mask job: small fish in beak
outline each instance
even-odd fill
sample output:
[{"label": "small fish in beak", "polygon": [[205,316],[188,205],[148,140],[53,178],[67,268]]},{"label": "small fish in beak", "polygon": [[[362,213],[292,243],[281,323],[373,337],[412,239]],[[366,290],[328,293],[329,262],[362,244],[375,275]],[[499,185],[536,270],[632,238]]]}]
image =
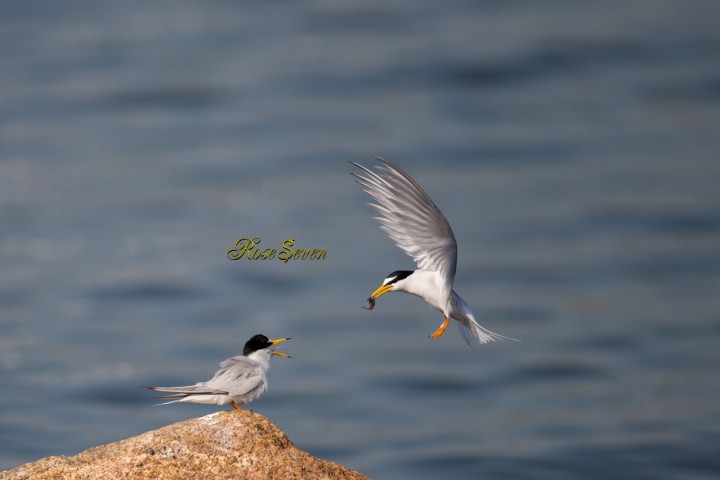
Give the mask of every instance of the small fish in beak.
[{"label": "small fish in beak", "polygon": [[371,309],[372,311],[375,306],[375,300],[373,297],[369,297],[367,300],[368,304],[361,307],[365,309],[366,309],[370,311]]}]

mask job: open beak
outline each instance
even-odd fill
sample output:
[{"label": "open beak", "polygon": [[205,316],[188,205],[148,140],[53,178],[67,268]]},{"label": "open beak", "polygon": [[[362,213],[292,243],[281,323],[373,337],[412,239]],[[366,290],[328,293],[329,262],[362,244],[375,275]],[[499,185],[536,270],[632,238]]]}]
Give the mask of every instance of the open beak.
[{"label": "open beak", "polygon": [[[293,358],[288,355],[281,352],[278,352],[277,349],[273,349],[271,352],[272,355],[274,355],[287,358]],[[271,340],[271,344],[274,345],[284,342],[291,339],[292,338],[278,338],[280,339]]]},{"label": "open beak", "polygon": [[388,285],[382,285],[375,290],[371,295],[370,298],[374,300],[378,298],[386,293],[390,291],[394,288],[392,284]]}]

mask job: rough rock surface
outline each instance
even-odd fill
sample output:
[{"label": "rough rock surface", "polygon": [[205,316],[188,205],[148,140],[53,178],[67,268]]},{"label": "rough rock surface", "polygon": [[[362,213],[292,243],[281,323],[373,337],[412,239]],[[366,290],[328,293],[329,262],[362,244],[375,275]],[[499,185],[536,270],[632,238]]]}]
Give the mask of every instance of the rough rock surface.
[{"label": "rough rock surface", "polygon": [[275,479],[366,479],[367,477],[336,463],[319,459],[297,448],[278,427],[262,415],[251,412],[224,411],[181,422],[107,445],[91,448],[73,457],[52,456],[0,473],[0,479],[115,479],[122,478],[145,479]]}]

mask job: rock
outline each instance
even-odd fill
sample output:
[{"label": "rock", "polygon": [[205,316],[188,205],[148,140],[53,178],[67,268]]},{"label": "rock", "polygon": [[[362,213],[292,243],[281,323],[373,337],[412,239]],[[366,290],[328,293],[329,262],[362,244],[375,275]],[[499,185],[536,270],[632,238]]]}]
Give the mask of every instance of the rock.
[{"label": "rock", "polygon": [[73,457],[52,456],[0,473],[0,479],[113,479],[122,478],[145,479],[246,479],[250,480],[271,479],[367,479],[363,475],[333,462],[319,459],[296,447],[278,427],[262,415],[252,412],[223,411],[202,417],[181,422],[110,444],[91,448]]}]

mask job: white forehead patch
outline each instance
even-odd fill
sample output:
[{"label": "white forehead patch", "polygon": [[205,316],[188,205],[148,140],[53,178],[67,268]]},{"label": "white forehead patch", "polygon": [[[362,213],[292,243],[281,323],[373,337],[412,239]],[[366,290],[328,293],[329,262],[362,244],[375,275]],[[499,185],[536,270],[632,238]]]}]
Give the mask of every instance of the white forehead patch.
[{"label": "white forehead patch", "polygon": [[383,285],[383,286],[387,285],[392,282],[398,277],[394,276],[393,277],[389,277],[384,280]]}]

